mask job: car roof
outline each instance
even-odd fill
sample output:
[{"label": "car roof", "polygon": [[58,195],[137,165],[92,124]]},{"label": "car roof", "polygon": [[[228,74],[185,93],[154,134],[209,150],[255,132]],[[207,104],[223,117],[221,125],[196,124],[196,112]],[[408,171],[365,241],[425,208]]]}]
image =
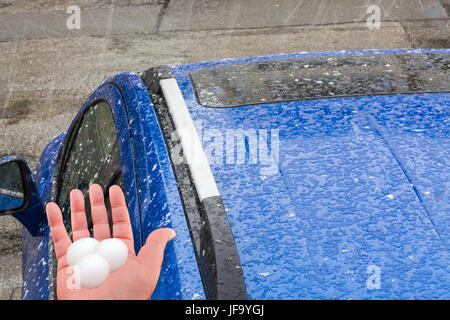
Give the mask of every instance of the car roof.
[{"label": "car roof", "polygon": [[[236,59],[172,66],[166,76],[176,80],[169,83],[178,88],[200,139],[221,198],[239,257],[248,297],[254,299],[316,299],[320,298],[369,299],[443,298],[448,297],[449,273],[447,269],[450,226],[448,219],[448,181],[450,177],[450,130],[448,125],[450,117],[450,93],[434,93],[392,94],[282,101],[224,108],[202,106],[193,84],[191,72],[203,68],[295,58],[397,54],[448,54],[450,50],[398,50],[306,53]],[[371,280],[374,272],[383,275],[381,287],[374,286]],[[448,76],[448,64],[443,69],[443,77]]]},{"label": "car roof", "polygon": [[[217,61],[171,67],[200,136],[225,207],[240,257],[249,297],[262,299],[299,298],[434,298],[448,295],[449,276],[446,266],[450,241],[448,217],[448,187],[450,160],[449,121],[450,93],[401,94],[278,102],[231,108],[207,108],[199,103],[189,73],[201,68],[278,59],[324,56],[378,54],[448,54],[450,50],[386,50],[284,55]],[[374,290],[365,283],[374,267],[380,269],[384,278],[382,290]],[[279,152],[261,161],[261,146],[270,149],[278,143]],[[238,158],[243,152],[244,160],[241,164]]]}]

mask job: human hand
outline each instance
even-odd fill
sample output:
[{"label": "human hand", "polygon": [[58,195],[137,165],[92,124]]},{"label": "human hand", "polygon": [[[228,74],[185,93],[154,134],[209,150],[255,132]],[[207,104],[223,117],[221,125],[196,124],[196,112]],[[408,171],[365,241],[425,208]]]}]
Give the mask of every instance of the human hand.
[{"label": "human hand", "polygon": [[[64,225],[61,211],[57,204],[53,202],[47,203],[46,210],[58,263],[57,270],[57,299],[102,300],[115,299],[128,300],[149,299],[152,295],[158,281],[166,244],[175,237],[175,232],[169,228],[164,228],[153,231],[148,237],[145,244],[136,256],[135,254],[132,230],[128,211],[123,193],[120,187],[112,186],[109,190],[109,197],[111,206],[113,225],[113,237],[121,239],[128,246],[128,258],[126,264],[119,270],[110,274],[105,282],[100,286],[94,289],[72,288],[68,284],[73,274],[66,260],[67,251],[72,242],[68,235]],[[89,189],[94,238],[100,241],[111,237],[109,224],[102,189],[99,185],[93,184]],[[84,196],[80,190],[74,189],[70,194],[71,219],[73,236],[73,241],[90,236],[87,225]]]}]

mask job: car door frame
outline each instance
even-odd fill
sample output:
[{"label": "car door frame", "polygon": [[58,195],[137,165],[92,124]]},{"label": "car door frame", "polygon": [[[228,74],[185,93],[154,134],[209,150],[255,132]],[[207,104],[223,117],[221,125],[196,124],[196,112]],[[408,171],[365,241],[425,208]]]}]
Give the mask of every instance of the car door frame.
[{"label": "car door frame", "polygon": [[[77,131],[85,113],[93,106],[102,101],[108,103],[112,112],[116,128],[117,140],[120,156],[120,165],[125,192],[134,238],[135,251],[139,250],[142,245],[141,227],[139,201],[136,184],[136,173],[135,169],[133,143],[131,138],[130,127],[124,98],[121,92],[113,82],[105,81],[85,102],[72,122],[68,130],[63,144],[59,153],[52,182],[51,201],[57,201],[59,194],[61,181],[67,160],[69,154]],[[56,277],[57,263],[54,251],[53,242],[49,235],[48,244],[48,299],[56,299]]]},{"label": "car door frame", "polygon": [[[37,176],[41,191],[41,198],[44,203],[56,200],[58,190],[57,182],[62,173],[62,165],[74,133],[84,112],[95,102],[103,98],[110,104],[118,132],[118,139],[123,182],[125,189],[132,190],[132,197],[128,193],[127,204],[130,214],[141,219],[139,233],[134,232],[136,252],[143,245],[142,238],[157,228],[172,227],[178,232],[176,238],[167,244],[158,284],[151,299],[202,299],[206,298],[178,187],[173,171],[165,141],[146,87],[137,73],[125,72],[110,77],[89,97],[72,122],[68,130],[63,132],[50,142],[44,151],[37,166]],[[56,276],[57,264],[46,217],[40,227],[39,237],[33,237],[24,230],[23,267],[24,280],[22,290],[22,299],[56,299]],[[156,205],[151,211],[147,210],[150,202]],[[154,161],[158,164],[158,170],[154,170]],[[135,230],[138,222],[135,218]],[[150,184],[149,177],[154,180]],[[115,102],[122,99],[120,104]],[[115,93],[108,95],[108,91]],[[155,191],[158,196],[154,198]]]},{"label": "car door frame", "polygon": [[158,282],[151,300],[177,300],[206,299],[205,293],[182,201],[179,191],[179,186],[175,178],[172,164],[165,139],[147,88],[140,76],[144,75],[130,72],[124,72],[113,77],[113,81],[124,97],[129,121],[134,150],[137,183],[139,196],[143,239],[145,240],[150,233],[159,228],[169,227],[176,231],[176,237],[166,245],[163,262]]}]

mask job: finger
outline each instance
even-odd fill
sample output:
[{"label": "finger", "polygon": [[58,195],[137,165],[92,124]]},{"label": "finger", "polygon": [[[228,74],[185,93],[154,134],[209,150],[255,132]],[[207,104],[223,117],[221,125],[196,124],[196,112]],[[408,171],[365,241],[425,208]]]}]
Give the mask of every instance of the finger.
[{"label": "finger", "polygon": [[56,203],[49,202],[46,207],[47,217],[51,232],[56,256],[59,261],[62,257],[66,255],[68,249],[72,242],[69,237],[63,222],[62,214],[59,207]]},{"label": "finger", "polygon": [[73,189],[70,194],[71,219],[72,227],[72,235],[73,241],[77,241],[79,239],[83,238],[90,237],[90,234],[88,230],[86,217],[85,212],[85,200],[82,192],[77,189]]},{"label": "finger", "polygon": [[118,238],[124,241],[128,248],[129,252],[134,252],[134,247],[133,234],[130,219],[129,213],[127,208],[125,198],[123,192],[119,186],[115,185],[109,189],[109,199],[111,207],[112,218],[113,222],[113,237]]},{"label": "finger", "polygon": [[164,252],[167,242],[171,240],[176,236],[175,231],[169,228],[162,228],[154,231],[149,235],[144,246],[143,246],[138,254],[138,260],[140,264],[144,266],[148,273],[154,276],[156,281],[158,279],[162,263],[163,262]]},{"label": "finger", "polygon": [[104,202],[103,189],[97,184],[92,184],[89,188],[89,193],[91,208],[91,212],[93,224],[93,230],[94,238],[100,241],[111,237],[108,219],[107,212]]}]

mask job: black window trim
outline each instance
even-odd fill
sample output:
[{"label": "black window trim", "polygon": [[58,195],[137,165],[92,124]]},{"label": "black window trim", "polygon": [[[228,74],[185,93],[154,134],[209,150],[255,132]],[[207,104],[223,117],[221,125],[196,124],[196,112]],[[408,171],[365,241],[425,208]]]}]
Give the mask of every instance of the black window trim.
[{"label": "black window trim", "polygon": [[52,185],[52,193],[54,189],[56,193],[54,198],[52,194],[52,201],[58,202],[60,195],[61,189],[61,185],[64,171],[68,158],[72,150],[74,141],[77,135],[77,133],[84,118],[86,113],[90,111],[91,108],[104,101],[108,106],[112,115],[112,109],[110,105],[107,100],[103,98],[100,98],[95,100],[91,103],[79,114],[74,123],[67,135],[60,151],[60,155],[57,162],[53,182],[56,181],[56,185]]}]

